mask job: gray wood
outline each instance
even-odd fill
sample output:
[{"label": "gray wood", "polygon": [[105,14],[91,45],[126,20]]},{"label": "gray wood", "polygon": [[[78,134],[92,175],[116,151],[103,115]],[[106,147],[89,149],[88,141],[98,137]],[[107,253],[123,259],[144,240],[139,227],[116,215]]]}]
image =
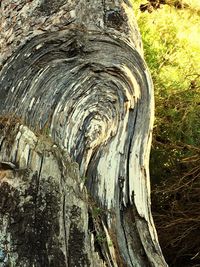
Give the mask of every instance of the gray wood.
[{"label": "gray wood", "polygon": [[7,266],[25,267],[72,266],[167,266],[160,249],[150,209],[149,157],[153,124],[153,84],[143,57],[142,44],[130,1],[88,0],[49,0],[18,1],[5,0],[1,2],[0,39],[1,50],[0,61],[0,219],[0,267]]}]

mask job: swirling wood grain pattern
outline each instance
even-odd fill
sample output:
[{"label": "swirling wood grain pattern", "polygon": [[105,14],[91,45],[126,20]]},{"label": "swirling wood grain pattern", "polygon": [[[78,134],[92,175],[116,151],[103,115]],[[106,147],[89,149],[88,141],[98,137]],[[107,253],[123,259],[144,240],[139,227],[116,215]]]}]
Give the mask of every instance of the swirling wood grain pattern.
[{"label": "swirling wood grain pattern", "polygon": [[[88,186],[92,194],[99,199],[102,205],[111,208],[120,205],[115,202],[117,198],[124,205],[132,202],[132,195],[134,190],[136,200],[142,192],[136,190],[140,186],[141,167],[145,165],[143,157],[145,148],[149,139],[149,128],[151,116],[152,94],[152,84],[141,56],[127,44],[113,38],[105,36],[101,36],[97,33],[87,34],[75,31],[64,31],[57,34],[45,34],[35,38],[17,51],[8,61],[1,74],[2,93],[1,102],[1,112],[14,114],[24,119],[28,125],[41,129],[45,127],[49,128],[49,133],[57,143],[68,150],[73,159],[79,163],[81,175],[89,177]],[[132,154],[134,154],[134,171],[137,178],[133,179],[134,175],[130,165],[133,161]],[[146,207],[139,208],[142,214],[147,214]],[[137,200],[138,207],[146,201]]]},{"label": "swirling wood grain pattern", "polygon": [[[101,226],[105,234],[109,237],[111,229],[115,232],[119,245],[119,251],[129,266],[134,266],[136,257],[141,258],[134,249],[134,240],[140,240],[149,259],[154,267],[159,262],[161,267],[165,265],[161,255],[150,211],[150,192],[148,164],[153,120],[153,86],[145,63],[137,40],[126,38],[126,30],[122,33],[122,29],[127,22],[124,18],[124,12],[119,3],[116,9],[111,8],[107,3],[109,8],[100,10],[104,13],[103,22],[107,28],[106,32],[98,29],[103,21],[97,17],[98,27],[90,27],[94,18],[94,13],[89,19],[82,16],[77,16],[85,21],[84,27],[70,26],[63,29],[37,34],[16,48],[12,54],[6,61],[0,73],[0,114],[11,114],[21,118],[34,131],[42,131],[49,135],[60,147],[68,151],[72,159],[79,164],[80,175],[86,178],[86,186],[92,197],[102,209],[108,210],[102,219]],[[108,247],[103,252],[109,254],[110,266],[116,266],[112,249]],[[133,219],[140,237],[130,234],[132,224],[134,230]],[[90,9],[95,8],[95,4],[91,4]],[[152,240],[150,246],[146,239]],[[70,14],[74,14],[71,9]]]}]

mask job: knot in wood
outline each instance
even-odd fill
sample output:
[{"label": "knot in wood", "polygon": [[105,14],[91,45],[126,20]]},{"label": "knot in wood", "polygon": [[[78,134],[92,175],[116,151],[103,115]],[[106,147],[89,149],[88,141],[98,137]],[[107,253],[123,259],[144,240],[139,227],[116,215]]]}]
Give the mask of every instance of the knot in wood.
[{"label": "knot in wood", "polygon": [[121,10],[116,8],[117,9],[111,9],[106,12],[105,18],[105,22],[108,27],[119,29],[123,25],[124,21],[124,17]]}]

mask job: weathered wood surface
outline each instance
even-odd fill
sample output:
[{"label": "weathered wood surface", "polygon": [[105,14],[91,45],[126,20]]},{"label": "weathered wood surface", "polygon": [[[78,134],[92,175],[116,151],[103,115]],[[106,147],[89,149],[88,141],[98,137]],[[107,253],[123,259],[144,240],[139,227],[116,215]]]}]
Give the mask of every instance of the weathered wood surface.
[{"label": "weathered wood surface", "polygon": [[[77,1],[51,0],[15,1],[3,0],[1,4],[0,42],[1,46],[0,97],[1,130],[0,141],[0,181],[1,185],[0,258],[0,266],[141,266],[166,266],[158,243],[150,209],[149,156],[153,119],[153,86],[143,57],[141,41],[131,6],[128,1],[92,1],[81,0]],[[78,163],[76,167],[72,161]]]}]

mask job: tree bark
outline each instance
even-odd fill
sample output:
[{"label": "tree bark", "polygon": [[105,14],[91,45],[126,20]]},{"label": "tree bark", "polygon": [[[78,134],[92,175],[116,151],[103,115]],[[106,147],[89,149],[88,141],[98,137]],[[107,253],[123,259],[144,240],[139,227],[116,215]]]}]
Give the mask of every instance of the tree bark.
[{"label": "tree bark", "polygon": [[150,76],[143,57],[142,45],[140,36],[129,1],[91,0],[48,0],[34,0],[30,1],[20,0],[2,0],[1,4],[0,41],[1,46],[0,69],[0,237],[0,266],[40,267],[107,266],[167,266],[161,252],[150,209],[149,155],[153,121],[153,88]]}]

